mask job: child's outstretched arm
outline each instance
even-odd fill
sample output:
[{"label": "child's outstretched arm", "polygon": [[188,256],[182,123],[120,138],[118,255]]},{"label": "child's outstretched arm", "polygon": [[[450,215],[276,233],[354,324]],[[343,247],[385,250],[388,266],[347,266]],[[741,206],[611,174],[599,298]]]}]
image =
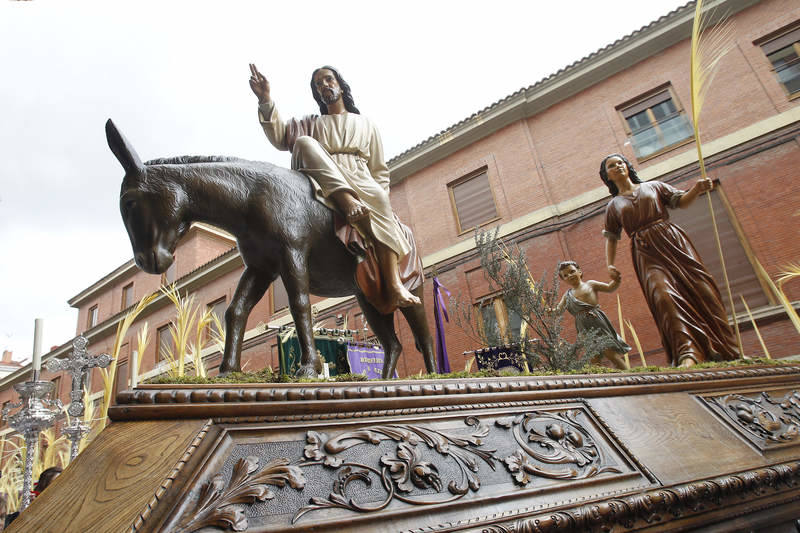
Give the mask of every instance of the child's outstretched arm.
[{"label": "child's outstretched arm", "polygon": [[615,268],[614,270],[611,281],[607,283],[597,281],[593,280],[589,280],[588,283],[592,288],[596,292],[605,292],[610,293],[615,291],[619,286],[621,282],[621,275]]},{"label": "child's outstretched arm", "polygon": [[560,315],[561,314],[563,313],[566,305],[566,302],[567,292],[565,292],[561,299],[555,308],[551,308],[550,311]]}]

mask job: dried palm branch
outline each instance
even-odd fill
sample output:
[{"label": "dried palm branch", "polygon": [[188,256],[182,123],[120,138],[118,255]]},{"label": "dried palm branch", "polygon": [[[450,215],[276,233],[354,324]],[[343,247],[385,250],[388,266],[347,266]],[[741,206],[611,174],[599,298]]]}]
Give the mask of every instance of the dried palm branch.
[{"label": "dried palm branch", "polygon": [[185,362],[188,346],[189,348],[189,337],[198,309],[194,304],[194,296],[182,297],[179,293],[174,285],[168,288],[162,287],[161,292],[172,301],[176,310],[176,317],[174,322],[170,326],[169,330],[172,338],[175,351],[173,357],[177,362],[178,376],[185,376]]},{"label": "dried palm branch", "polygon": [[[711,23],[713,12],[703,10],[703,0],[697,0],[691,40],[691,105],[694,134],[700,170],[702,179],[707,179],[706,170],[702,150],[699,121],[706,95],[719,68],[721,59],[735,46],[733,22],[725,17],[715,24]],[[720,258],[724,281],[734,323],[740,356],[744,355],[743,347],[723,252],[710,194],[706,194],[718,253]]]},{"label": "dried palm branch", "polygon": [[179,372],[177,359],[174,351],[171,346],[160,346],[160,354],[161,358],[166,364],[166,375],[172,378],[176,378],[182,375]]},{"label": "dried palm branch", "polygon": [[[625,324],[623,320],[621,301],[618,293],[617,295],[618,321],[619,325],[620,333],[623,342],[626,342],[625,328]],[[626,367],[630,370],[630,361],[628,352],[623,354]]]},{"label": "dried palm branch", "polygon": [[95,407],[88,390],[84,388],[83,390],[84,394],[83,399],[84,405],[83,424],[90,428],[90,432],[80,440],[78,447],[79,454],[83,450],[105,426],[107,422],[106,418],[100,417],[95,418],[97,409]]},{"label": "dried palm branch", "polygon": [[641,345],[637,334],[634,328],[629,320],[626,320],[625,323],[630,331],[632,335],[635,344],[640,356],[642,366],[644,367],[648,366],[644,356],[643,350]]},{"label": "dried palm branch", "polygon": [[142,298],[139,302],[118,324],[114,343],[111,363],[108,368],[101,368],[100,370],[104,385],[104,395],[101,410],[101,418],[107,419],[107,415],[108,409],[112,400],[113,386],[116,375],[116,371],[120,350],[128,330],[139,314],[158,296],[154,293]]},{"label": "dried palm branch", "polygon": [[[19,510],[20,500],[20,493],[23,483],[23,470],[24,466],[23,451],[23,446],[13,441],[12,438],[2,438],[3,450],[8,447],[13,449],[7,457],[3,457],[4,461],[0,474],[0,491],[4,496],[6,504],[6,513],[11,513]],[[15,435],[16,438],[21,442],[21,436]]]},{"label": "dried palm branch", "polygon": [[800,264],[794,263],[790,263],[784,267],[777,279],[778,285],[782,291],[783,284],[794,279],[800,278]]},{"label": "dried palm branch", "polygon": [[757,272],[761,278],[765,280],[767,284],[783,306],[786,313],[798,332],[800,334],[800,317],[785,294],[782,289],[775,284],[757,258],[754,258]]},{"label": "dried palm branch", "polygon": [[224,352],[225,340],[225,328],[216,314],[212,313],[211,315],[214,326],[211,330],[211,338],[214,345],[220,352]]},{"label": "dried palm branch", "polygon": [[208,377],[202,356],[202,351],[206,344],[208,326],[212,323],[212,318],[214,316],[212,309],[207,308],[197,321],[195,329],[195,341],[192,345],[192,358],[195,369],[196,375],[200,377]]},{"label": "dried palm branch", "polygon": [[476,357],[472,356],[465,364],[465,366],[464,370],[466,373],[470,373],[475,362]]},{"label": "dried palm branch", "polygon": [[741,300],[751,321],[752,325],[761,345],[767,359],[772,359],[770,354],[762,337],[750,309],[742,295],[740,295]]},{"label": "dried palm branch", "polygon": [[144,322],[141,328],[137,334],[137,368],[140,374],[142,368],[143,356],[149,344],[150,340],[149,330],[149,326],[148,322]]}]

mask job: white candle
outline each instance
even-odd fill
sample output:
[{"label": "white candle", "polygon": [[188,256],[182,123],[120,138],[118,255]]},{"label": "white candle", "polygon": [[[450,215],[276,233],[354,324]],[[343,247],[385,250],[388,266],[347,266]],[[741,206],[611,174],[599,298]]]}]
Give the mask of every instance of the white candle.
[{"label": "white candle", "polygon": [[41,368],[42,345],[43,323],[43,319],[37,317],[35,320],[34,340],[33,351],[33,372],[37,374],[40,372]]},{"label": "white candle", "polygon": [[131,371],[130,380],[130,385],[131,389],[135,388],[138,383],[138,354],[136,350],[133,350],[130,360],[130,373]]}]

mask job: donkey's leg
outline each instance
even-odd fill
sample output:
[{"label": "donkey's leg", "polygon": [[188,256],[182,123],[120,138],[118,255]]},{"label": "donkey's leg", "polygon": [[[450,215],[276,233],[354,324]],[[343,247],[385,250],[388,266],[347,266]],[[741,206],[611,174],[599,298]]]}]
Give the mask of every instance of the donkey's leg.
[{"label": "donkey's leg", "polygon": [[293,248],[287,248],[284,258],[284,269],[282,275],[282,279],[288,295],[290,311],[293,318],[301,351],[301,365],[295,374],[299,377],[315,377],[322,372],[322,362],[316,353],[313,335],[309,291],[310,287],[307,256],[300,250]]},{"label": "donkey's leg", "polygon": [[356,295],[361,308],[366,319],[378,339],[384,350],[384,362],[382,372],[382,378],[387,379],[394,375],[399,356],[402,351],[402,347],[396,334],[394,326],[394,318],[393,314],[384,315],[378,312],[366,299],[359,291]]},{"label": "donkey's leg", "polygon": [[231,372],[241,371],[241,349],[247,320],[253,307],[261,298],[276,276],[275,274],[266,274],[262,272],[257,272],[249,268],[245,268],[232,299],[225,313],[225,320],[226,326],[224,354],[219,369],[219,375],[226,375]]},{"label": "donkey's leg", "polygon": [[411,292],[420,299],[421,304],[399,308],[403,314],[411,329],[414,336],[417,350],[421,352],[428,373],[436,373],[436,368],[433,341],[429,328],[424,303],[422,285],[421,285]]}]

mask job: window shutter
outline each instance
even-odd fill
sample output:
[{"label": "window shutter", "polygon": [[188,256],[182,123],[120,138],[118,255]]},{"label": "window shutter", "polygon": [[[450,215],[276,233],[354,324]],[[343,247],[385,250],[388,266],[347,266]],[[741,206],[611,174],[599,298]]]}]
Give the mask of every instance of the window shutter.
[{"label": "window shutter", "polygon": [[656,94],[639,101],[631,106],[619,110],[626,119],[658,104],[671,99],[670,91],[666,89]]},{"label": "window shutter", "polygon": [[474,177],[451,187],[461,232],[471,229],[495,218],[497,213],[486,172],[482,172]]},{"label": "window shutter", "polygon": [[765,55],[769,55],[796,42],[800,41],[800,28],[797,28],[784,34],[761,45],[761,47]]}]

